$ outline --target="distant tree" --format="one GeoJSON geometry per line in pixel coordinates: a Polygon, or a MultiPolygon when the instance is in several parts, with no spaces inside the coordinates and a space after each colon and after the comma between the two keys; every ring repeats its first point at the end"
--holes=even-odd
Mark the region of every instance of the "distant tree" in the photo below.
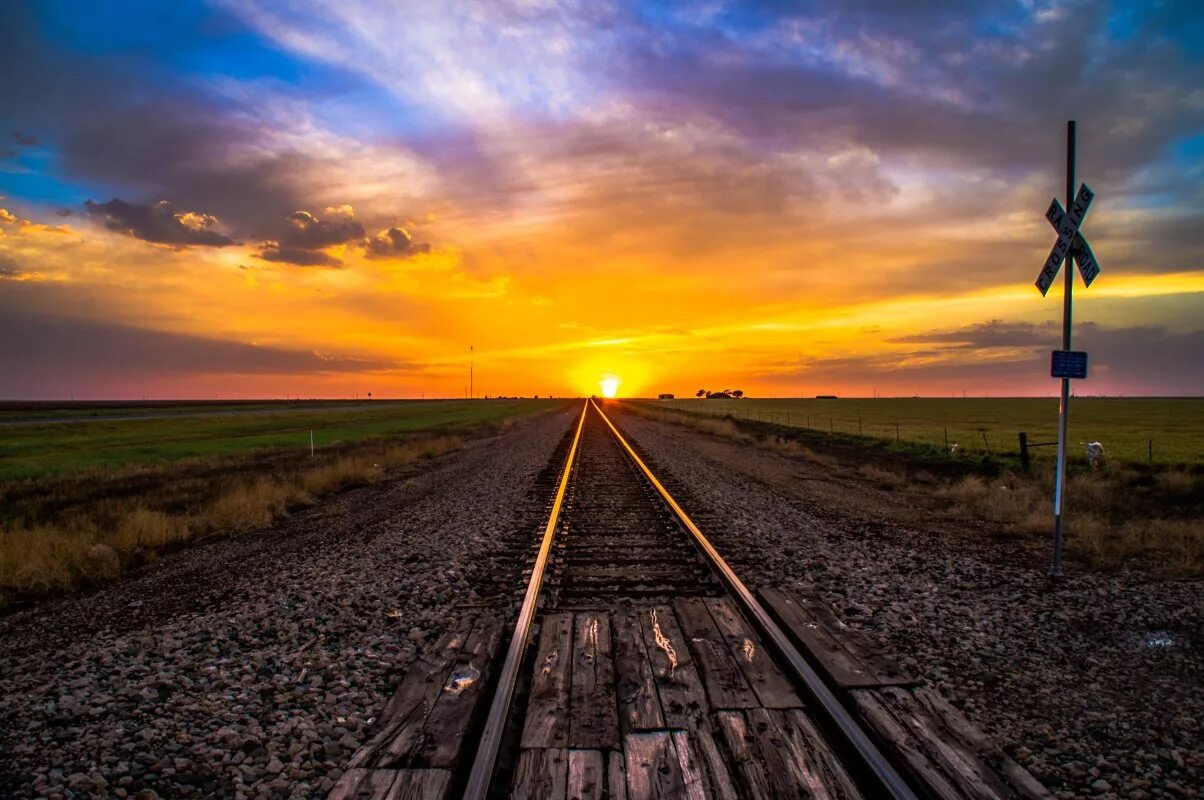
{"type": "Polygon", "coordinates": [[[699,389],[696,393],[696,397],[701,398],[708,394],[708,392],[704,389],[699,389]]]}
{"type": "Polygon", "coordinates": [[[745,395],[742,390],[737,389],[731,392],[732,396],[737,398],[741,398],[745,395]]]}

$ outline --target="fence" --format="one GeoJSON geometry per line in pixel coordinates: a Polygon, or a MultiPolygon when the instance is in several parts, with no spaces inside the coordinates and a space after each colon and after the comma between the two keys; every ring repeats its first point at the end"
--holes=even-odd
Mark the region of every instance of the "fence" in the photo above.
{"type": "MultiPolygon", "coordinates": [[[[887,442],[897,446],[924,445],[957,456],[999,456],[1018,459],[1026,470],[1034,464],[1053,463],[1056,453],[1055,415],[1044,426],[1017,420],[1018,426],[1009,430],[1001,424],[994,426],[953,419],[946,422],[908,418],[891,418],[891,414],[842,413],[839,405],[846,401],[702,400],[675,400],[650,403],[651,408],[665,407],[699,416],[724,417],[887,442]],[[833,403],[832,410],[816,409],[816,404],[833,403]],[[1030,431],[1017,429],[1022,424],[1030,431]]],[[[1142,437],[1131,432],[1122,439],[1102,435],[1079,442],[1072,432],[1070,456],[1076,460],[1085,460],[1085,444],[1098,438],[1104,441],[1107,458],[1125,462],[1168,463],[1198,463],[1203,455],[1184,449],[1183,443],[1164,441],[1162,448],[1153,437],[1142,437]]],[[[861,405],[872,403],[890,404],[893,400],[861,401],[861,405]]]]}

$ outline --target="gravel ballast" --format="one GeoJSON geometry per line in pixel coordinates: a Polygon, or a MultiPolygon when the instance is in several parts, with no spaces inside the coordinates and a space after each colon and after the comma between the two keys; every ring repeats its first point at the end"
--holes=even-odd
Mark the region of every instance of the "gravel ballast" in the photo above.
{"type": "Polygon", "coordinates": [[[857,472],[857,465],[799,454],[785,455],[630,413],[615,412],[614,419],[720,550],[737,553],[735,568],[748,583],[796,588],[819,595],[852,626],[871,632],[912,671],[921,674],[1061,798],[1200,797],[1204,778],[1201,729],[1204,725],[1204,582],[1163,580],[1137,573],[1091,573],[1073,560],[1066,565],[1067,577],[1052,591],[1045,576],[1046,543],[1004,537],[983,523],[945,517],[923,488],[886,488],[857,472]]]}
{"type": "Polygon", "coordinates": [[[376,714],[422,647],[459,618],[454,603],[475,596],[464,573],[518,532],[538,525],[526,496],[574,418],[576,405],[516,424],[503,434],[468,441],[458,452],[406,468],[382,483],[343,494],[259,533],[205,543],[164,558],[141,573],[87,595],[46,601],[0,619],[0,797],[316,797],[328,792],[376,714]]]}

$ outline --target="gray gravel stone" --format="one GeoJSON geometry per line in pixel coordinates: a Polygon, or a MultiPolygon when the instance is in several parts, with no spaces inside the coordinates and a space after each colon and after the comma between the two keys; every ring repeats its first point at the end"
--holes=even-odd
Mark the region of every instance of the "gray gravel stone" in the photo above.
{"type": "Polygon", "coordinates": [[[463,567],[499,548],[498,532],[530,527],[520,516],[524,498],[578,411],[567,409],[517,424],[501,435],[467,442],[461,451],[401,470],[395,479],[337,496],[265,531],[202,544],[169,556],[139,574],[89,595],[47,601],[0,620],[0,796],[115,796],[152,797],[319,796],[325,794],[425,640],[458,619],[452,604],[471,592],[463,567]]]}
{"type": "Polygon", "coordinates": [[[1100,797],[1094,786],[1107,784],[1109,796],[1199,796],[1204,782],[1204,690],[1204,582],[1164,580],[1137,572],[1093,573],[1071,560],[1064,581],[1052,590],[1045,576],[1047,542],[1006,537],[986,523],[945,517],[936,501],[921,494],[888,491],[857,475],[857,468],[780,454],[622,412],[614,420],[649,458],[654,469],[747,583],[794,587],[816,594],[842,613],[848,624],[873,634],[911,670],[922,675],[1061,797],[1100,797]]]}

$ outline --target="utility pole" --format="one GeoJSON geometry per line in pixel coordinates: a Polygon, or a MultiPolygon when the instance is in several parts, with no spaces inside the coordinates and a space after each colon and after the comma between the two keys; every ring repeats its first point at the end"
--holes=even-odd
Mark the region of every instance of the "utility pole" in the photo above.
{"type": "Polygon", "coordinates": [[[469,395],[470,399],[474,399],[475,397],[473,381],[474,379],[474,346],[470,344],[470,380],[469,395]]]}

